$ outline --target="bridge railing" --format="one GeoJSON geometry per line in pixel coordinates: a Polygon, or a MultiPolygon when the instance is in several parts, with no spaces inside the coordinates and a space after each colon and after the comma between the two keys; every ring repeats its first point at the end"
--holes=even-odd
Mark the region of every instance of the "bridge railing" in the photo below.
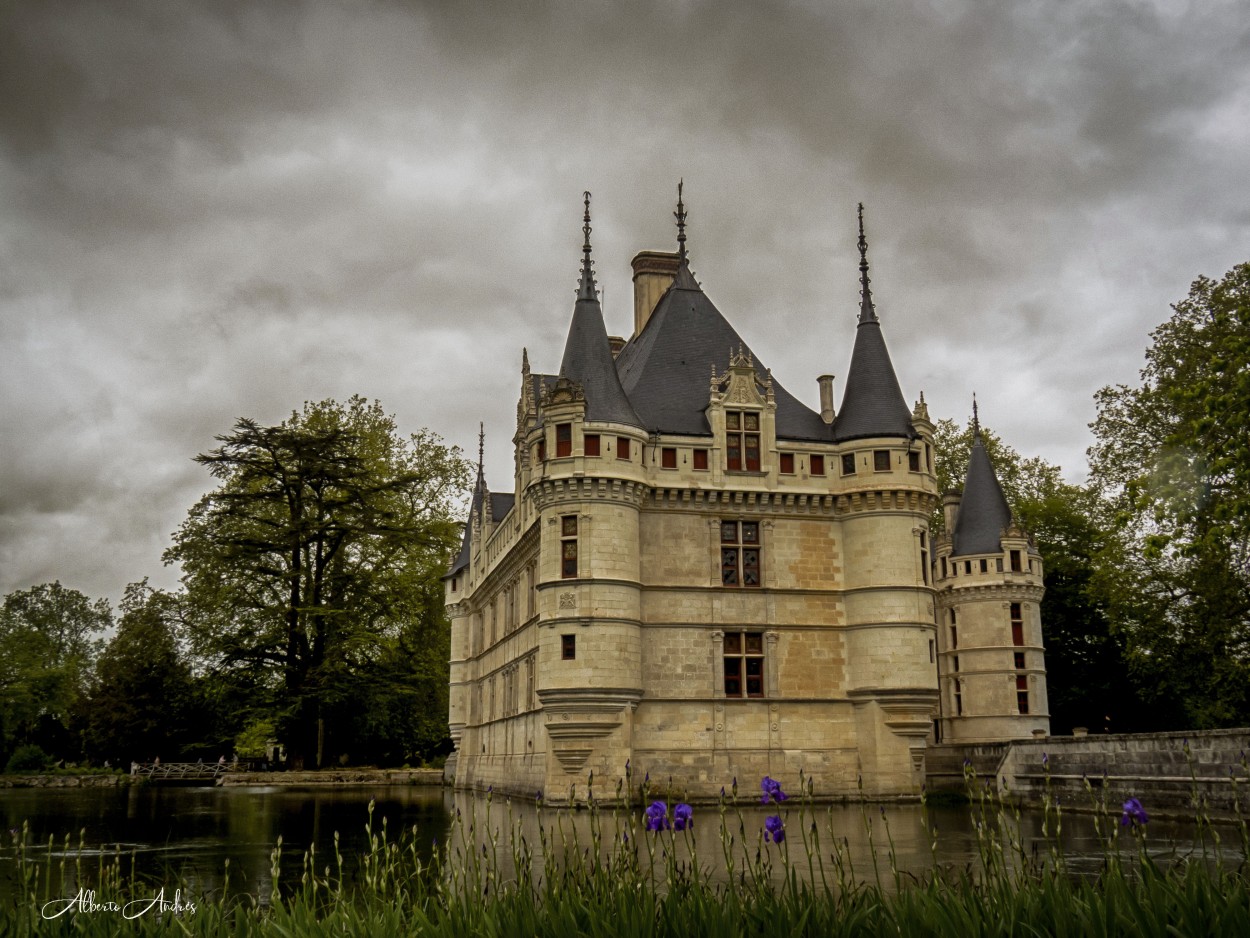
{"type": "Polygon", "coordinates": [[[150,763],[132,763],[131,774],[156,779],[215,779],[227,773],[246,771],[246,765],[238,763],[170,762],[154,762],[150,763]]]}

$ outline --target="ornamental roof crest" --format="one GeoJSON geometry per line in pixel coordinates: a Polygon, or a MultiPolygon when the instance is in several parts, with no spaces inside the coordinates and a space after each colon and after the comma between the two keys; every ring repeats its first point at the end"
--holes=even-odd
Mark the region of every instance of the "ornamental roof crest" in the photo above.
{"type": "Polygon", "coordinates": [[[751,353],[740,345],[736,353],[730,348],[729,365],[725,372],[718,375],[714,363],[711,368],[710,403],[741,405],[761,407],[775,407],[775,397],[771,372],[766,370],[761,377],[757,370],[751,353]]]}

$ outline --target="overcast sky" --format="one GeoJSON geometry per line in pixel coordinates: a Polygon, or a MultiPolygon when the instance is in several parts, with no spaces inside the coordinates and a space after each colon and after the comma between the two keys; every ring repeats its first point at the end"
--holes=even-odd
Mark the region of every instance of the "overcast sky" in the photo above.
{"type": "Polygon", "coordinates": [[[558,371],[580,260],[582,190],[593,191],[594,247],[610,333],[631,332],[630,259],[640,249],[674,249],[674,185],[684,176],[692,265],[706,292],[787,388],[818,410],[818,374],[846,375],[858,303],[855,202],[866,203],[874,298],[907,402],[924,392],[933,416],[966,419],[975,390],[983,421],[1024,454],[1042,456],[1081,481],[1096,388],[1136,380],[1150,333],[1199,274],[1217,278],[1250,256],[1250,24],[1244,2],[978,2],[372,3],[9,2],[0,20],[0,593],[51,580],[115,601],[132,579],[173,587],[179,574],[159,560],[172,532],[212,480],[192,459],[242,415],[276,423],[307,400],[377,397],[406,433],[425,426],[473,453],[479,419],[486,422],[488,482],[507,489],[522,345],[537,371],[558,371]]]}

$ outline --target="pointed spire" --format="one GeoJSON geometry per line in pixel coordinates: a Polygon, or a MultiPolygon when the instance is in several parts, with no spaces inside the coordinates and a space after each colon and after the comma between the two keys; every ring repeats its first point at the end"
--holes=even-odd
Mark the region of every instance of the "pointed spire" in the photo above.
{"type": "Polygon", "coordinates": [[[678,234],[677,238],[679,250],[679,264],[684,264],[688,262],[688,257],[686,247],[686,235],[685,231],[686,215],[682,194],[684,179],[678,183],[678,192],[677,211],[673,213],[677,223],[678,234]]]}
{"type": "Polygon", "coordinates": [[[583,258],[578,293],[578,299],[596,299],[595,284],[592,267],[590,235],[591,231],[590,204],[591,192],[584,191],[584,220],[583,231],[584,235],[583,258]]]}
{"type": "Polygon", "coordinates": [[[980,429],[978,408],[975,391],[973,394],[972,400],[973,422],[973,437],[974,441],[980,440],[980,429]]]}
{"type": "Polygon", "coordinates": [[[861,293],[861,302],[860,323],[878,321],[874,306],[870,289],[869,266],[867,258],[867,242],[865,234],[863,213],[864,209],[862,201],[858,206],[858,221],[859,231],[858,244],[860,255],[861,293]]]}
{"type": "Polygon", "coordinates": [[[475,503],[486,490],[484,475],[484,422],[479,422],[479,438],[477,474],[475,485],[475,503]]]}
{"type": "Polygon", "coordinates": [[[471,557],[471,546],[473,534],[473,518],[482,519],[489,504],[484,477],[484,423],[479,422],[479,454],[476,480],[473,490],[468,519],[463,528],[461,548],[444,577],[450,577],[459,573],[468,567],[471,557]]]}

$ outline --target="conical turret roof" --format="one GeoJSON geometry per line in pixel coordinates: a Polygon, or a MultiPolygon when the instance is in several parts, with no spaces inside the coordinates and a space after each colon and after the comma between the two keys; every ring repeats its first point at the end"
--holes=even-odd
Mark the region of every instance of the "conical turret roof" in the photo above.
{"type": "Polygon", "coordinates": [[[990,459],[981,438],[978,422],[974,416],[974,435],[965,482],[952,540],[952,553],[956,556],[1001,552],[1001,533],[1012,522],[1012,515],[990,459]]]}
{"type": "Polygon", "coordinates": [[[619,423],[637,427],[643,426],[622,386],[612,354],[601,307],[595,288],[591,262],[589,196],[587,191],[585,201],[583,262],[577,297],[559,374],[581,385],[586,397],[586,420],[619,423]]]}
{"type": "Polygon", "coordinates": [[[911,437],[913,433],[911,418],[891,362],[869,289],[867,246],[863,224],[863,204],[859,208],[859,236],[861,283],[861,311],[842,403],[833,425],[833,439],[838,442],[870,437],[911,437]]]}

